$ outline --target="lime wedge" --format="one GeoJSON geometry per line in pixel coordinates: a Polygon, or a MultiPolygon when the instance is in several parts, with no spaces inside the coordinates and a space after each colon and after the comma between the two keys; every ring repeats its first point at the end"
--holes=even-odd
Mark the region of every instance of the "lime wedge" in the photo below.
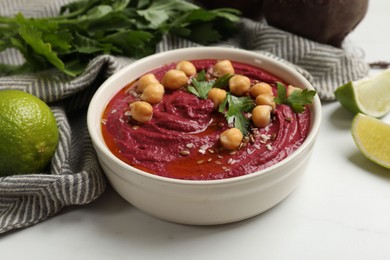
{"type": "Polygon", "coordinates": [[[387,114],[390,110],[390,69],[382,72],[372,77],[368,77],[357,81],[351,81],[339,87],[335,91],[335,95],[337,99],[341,104],[344,107],[353,113],[361,113],[378,118],[387,114]]]}
{"type": "Polygon", "coordinates": [[[358,148],[367,158],[376,163],[386,168],[390,168],[390,125],[376,118],[359,113],[353,118],[352,124],[352,135],[355,142],[358,148]]]}

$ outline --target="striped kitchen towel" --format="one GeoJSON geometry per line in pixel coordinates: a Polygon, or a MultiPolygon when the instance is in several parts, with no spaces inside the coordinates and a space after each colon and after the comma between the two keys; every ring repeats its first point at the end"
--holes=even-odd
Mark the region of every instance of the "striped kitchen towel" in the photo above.
{"type": "MultiPolygon", "coordinates": [[[[0,233],[19,228],[27,227],[40,222],[57,213],[66,206],[90,203],[102,194],[106,186],[106,180],[97,159],[87,131],[86,122],[86,111],[90,98],[103,81],[122,67],[132,62],[131,58],[102,55],[92,60],[84,73],[76,78],[72,78],[55,70],[45,71],[33,74],[0,77],[0,89],[19,89],[34,94],[49,104],[56,117],[60,133],[60,141],[48,171],[37,174],[0,177],[0,233]]],[[[354,80],[367,76],[369,67],[362,58],[346,50],[314,42],[274,28],[262,23],[243,18],[240,25],[241,31],[233,38],[215,45],[247,49],[273,57],[293,67],[308,79],[316,89],[321,99],[330,101],[334,99],[333,91],[340,85],[350,80],[354,80]]],[[[59,8],[70,0],[1,0],[0,5],[0,15],[13,15],[21,11],[27,16],[43,17],[57,14],[59,8]]],[[[171,49],[200,46],[192,42],[168,35],[156,46],[156,52],[163,52],[171,49]]],[[[0,53],[0,63],[17,64],[23,61],[21,55],[14,50],[8,50],[0,53]]]]}

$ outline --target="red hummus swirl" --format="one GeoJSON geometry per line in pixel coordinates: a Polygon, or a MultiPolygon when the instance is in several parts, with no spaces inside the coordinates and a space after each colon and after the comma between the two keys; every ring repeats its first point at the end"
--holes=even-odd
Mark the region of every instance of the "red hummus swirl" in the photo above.
{"type": "MultiPolygon", "coordinates": [[[[219,143],[219,135],[228,128],[225,117],[214,109],[213,101],[200,99],[183,89],[175,91],[166,91],[163,99],[159,104],[153,105],[153,118],[148,122],[140,124],[130,119],[126,114],[129,109],[129,104],[137,99],[129,93],[133,87],[130,83],[112,99],[105,110],[102,121],[102,130],[105,141],[112,152],[123,161],[135,167],[157,175],[179,179],[206,180],[230,178],[247,174],[266,168],[284,159],[301,145],[307,136],[310,125],[310,113],[309,109],[299,114],[293,112],[289,106],[283,105],[277,105],[270,125],[264,128],[252,128],[252,132],[241,148],[232,152],[222,149],[219,143]]],[[[232,62],[237,74],[245,75],[254,80],[269,82],[275,89],[275,83],[281,80],[260,69],[248,65],[232,62]]],[[[216,60],[201,60],[199,61],[192,61],[198,70],[207,69],[216,60]]],[[[161,79],[165,71],[175,66],[172,64],[153,71],[157,78],[161,79]]]]}

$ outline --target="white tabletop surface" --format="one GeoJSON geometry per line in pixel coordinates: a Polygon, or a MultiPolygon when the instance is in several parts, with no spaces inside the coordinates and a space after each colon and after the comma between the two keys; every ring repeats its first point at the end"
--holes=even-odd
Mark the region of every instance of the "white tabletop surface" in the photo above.
{"type": "MultiPolygon", "coordinates": [[[[180,225],[159,220],[143,213],[126,202],[110,188],[96,201],[86,206],[67,208],[55,216],[30,228],[9,232],[0,236],[0,259],[189,259],[390,259],[390,171],[374,164],[360,154],[353,141],[350,132],[352,114],[342,109],[337,102],[323,103],[323,121],[318,139],[309,166],[299,187],[284,201],[270,210],[256,217],[237,223],[209,227],[180,225]]],[[[367,62],[382,60],[390,61],[390,0],[371,0],[367,15],[348,39],[364,57],[367,62]]],[[[390,114],[383,119],[390,124],[390,114]]]]}

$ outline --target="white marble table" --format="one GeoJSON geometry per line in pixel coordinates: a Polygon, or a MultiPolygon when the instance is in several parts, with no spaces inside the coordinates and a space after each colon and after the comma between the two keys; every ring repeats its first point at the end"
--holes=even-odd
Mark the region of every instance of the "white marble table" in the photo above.
{"type": "MultiPolygon", "coordinates": [[[[302,182],[296,191],[278,206],[252,219],[232,224],[208,227],[186,226],[165,222],[144,214],[124,201],[110,188],[96,201],[86,206],[69,208],[42,223],[26,229],[0,235],[0,259],[8,259],[150,259],[390,259],[390,171],[375,165],[369,161],[358,152],[350,134],[351,114],[340,107],[337,102],[323,103],[323,122],[318,140],[309,166],[302,182]]],[[[368,62],[383,60],[390,61],[390,0],[371,0],[368,14],[348,39],[362,54],[368,62]]],[[[390,123],[390,114],[382,120],[390,123]]]]}

